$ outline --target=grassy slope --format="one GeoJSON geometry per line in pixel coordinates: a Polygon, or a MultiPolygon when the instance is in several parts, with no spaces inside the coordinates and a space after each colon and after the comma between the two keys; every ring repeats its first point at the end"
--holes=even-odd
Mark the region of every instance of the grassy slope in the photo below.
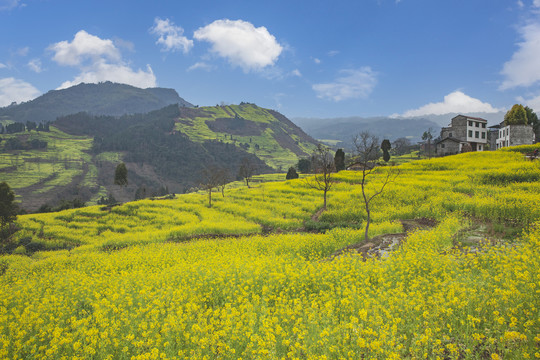
{"type": "MultiPolygon", "coordinates": [[[[296,134],[286,125],[280,124],[276,118],[270,111],[251,104],[206,107],[198,108],[194,116],[180,118],[175,128],[189,136],[193,141],[218,140],[240,146],[240,144],[249,144],[247,151],[256,155],[272,167],[284,170],[297,163],[299,155],[306,156],[312,153],[315,147],[312,143],[296,134]],[[206,121],[215,121],[219,118],[232,118],[236,116],[257,123],[262,130],[260,135],[239,135],[223,132],[215,132],[208,127],[206,121]],[[283,128],[302,152],[297,154],[289,148],[282,146],[276,139],[278,135],[273,127],[283,128]],[[260,149],[255,149],[257,144],[260,149]]],[[[189,109],[190,114],[194,113],[194,110],[189,109]]]]}
{"type": "MultiPolygon", "coordinates": [[[[22,206],[27,209],[36,209],[45,202],[54,203],[61,198],[70,199],[77,195],[71,193],[78,190],[74,188],[80,185],[92,192],[92,197],[88,204],[95,204],[98,198],[118,189],[100,185],[100,171],[110,171],[109,167],[121,161],[122,154],[114,152],[92,155],[89,151],[92,145],[92,138],[83,136],[71,136],[51,126],[51,132],[35,132],[0,136],[4,140],[15,136],[30,140],[35,138],[49,142],[46,150],[13,151],[0,153],[0,181],[6,181],[23,200],[22,206]],[[67,186],[73,186],[73,190],[65,190],[67,186]]],[[[249,144],[248,151],[256,155],[272,167],[285,170],[298,161],[298,155],[311,153],[314,146],[299,135],[294,127],[279,122],[270,111],[248,104],[223,107],[209,107],[201,109],[201,114],[206,114],[206,117],[186,118],[177,123],[176,128],[187,134],[191,139],[199,142],[216,139],[239,146],[243,144],[249,144]],[[213,121],[218,118],[234,117],[235,115],[263,125],[261,136],[247,136],[233,135],[233,139],[225,133],[215,133],[207,127],[206,120],[213,121]],[[283,138],[290,135],[289,144],[297,143],[296,153],[280,144],[276,139],[275,130],[283,138]],[[192,126],[186,126],[187,121],[192,126]],[[281,132],[286,131],[288,135],[281,132]]],[[[196,109],[184,109],[184,111],[193,111],[196,109]]]]}
{"type": "Polygon", "coordinates": [[[96,199],[105,192],[97,184],[98,170],[95,162],[117,162],[121,155],[117,153],[106,153],[100,154],[94,158],[90,153],[93,138],[85,136],[74,136],[63,132],[51,125],[51,132],[30,132],[0,135],[3,142],[11,137],[18,137],[29,141],[35,138],[49,143],[46,149],[26,150],[18,150],[0,153],[0,181],[6,181],[19,197],[24,197],[23,207],[35,208],[49,200],[55,192],[60,192],[69,185],[77,186],[81,184],[87,188],[97,189],[96,199]]]}
{"type": "MultiPolygon", "coordinates": [[[[143,200],[104,210],[98,207],[18,217],[22,231],[16,236],[49,248],[78,246],[71,249],[1,257],[0,296],[0,356],[6,358],[67,356],[129,358],[250,358],[384,358],[517,359],[533,357],[539,340],[538,297],[540,230],[531,227],[530,234],[472,253],[452,249],[470,219],[523,226],[536,222],[540,215],[540,163],[527,161],[517,152],[468,153],[440,159],[424,160],[402,165],[400,178],[374,204],[372,234],[401,231],[397,219],[421,217],[437,218],[440,222],[434,230],[412,233],[400,249],[386,258],[363,261],[357,256],[346,256],[326,262],[329,253],[361,239],[361,230],[337,228],[325,234],[287,234],[257,235],[265,229],[297,230],[322,204],[321,194],[306,187],[301,180],[261,184],[254,189],[238,188],[227,191],[225,199],[215,194],[215,207],[207,209],[205,194],[188,194],[172,200],[143,200]],[[190,236],[205,234],[253,234],[237,238],[184,242],[190,236]]],[[[358,172],[339,172],[339,182],[329,195],[329,210],[322,215],[323,221],[349,223],[361,222],[364,216],[359,197],[358,172]]],[[[372,178],[373,187],[379,177],[372,178]]]]}

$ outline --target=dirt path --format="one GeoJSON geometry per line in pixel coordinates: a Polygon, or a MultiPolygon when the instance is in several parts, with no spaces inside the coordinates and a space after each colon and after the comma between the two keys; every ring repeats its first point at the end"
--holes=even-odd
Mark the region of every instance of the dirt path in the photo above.
{"type": "Polygon", "coordinates": [[[324,208],[320,208],[316,213],[312,215],[311,220],[317,222],[319,218],[322,214],[324,212],[325,208],[323,207],[324,208]]]}

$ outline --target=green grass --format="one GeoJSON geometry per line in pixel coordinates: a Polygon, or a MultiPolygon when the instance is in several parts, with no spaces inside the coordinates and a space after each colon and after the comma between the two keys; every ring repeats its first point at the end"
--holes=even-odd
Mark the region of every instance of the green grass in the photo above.
{"type": "MultiPolygon", "coordinates": [[[[247,152],[254,154],[264,161],[270,166],[276,169],[284,170],[296,164],[298,160],[298,156],[290,150],[282,147],[275,138],[273,130],[268,127],[257,136],[244,136],[225,133],[220,133],[212,131],[206,124],[207,121],[214,121],[219,118],[233,118],[237,116],[253,122],[270,125],[278,121],[271,113],[264,109],[250,104],[244,104],[242,105],[233,105],[225,106],[205,107],[199,108],[206,113],[204,117],[197,117],[193,119],[182,118],[175,126],[175,131],[181,131],[194,141],[202,142],[209,140],[217,140],[227,143],[233,144],[239,147],[243,144],[248,144],[247,152]]],[[[302,141],[295,135],[291,135],[292,138],[301,149],[307,154],[311,154],[315,148],[313,144],[307,143],[302,141]]]]}
{"type": "Polygon", "coordinates": [[[6,134],[0,135],[2,142],[10,138],[17,137],[25,138],[29,141],[36,139],[49,143],[46,149],[5,151],[0,154],[0,169],[7,170],[1,174],[1,180],[7,182],[15,190],[34,186],[38,187],[37,193],[44,192],[55,186],[63,186],[70,183],[74,176],[81,175],[83,171],[83,163],[91,161],[91,156],[87,153],[90,149],[92,144],[92,138],[88,137],[69,135],[51,126],[51,132],[39,132],[35,131],[15,134],[6,134]]]}

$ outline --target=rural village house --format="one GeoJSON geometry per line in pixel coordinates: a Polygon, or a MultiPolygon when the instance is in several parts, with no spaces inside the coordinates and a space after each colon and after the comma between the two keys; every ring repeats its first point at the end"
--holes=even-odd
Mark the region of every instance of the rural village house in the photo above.
{"type": "Polygon", "coordinates": [[[500,124],[490,127],[491,132],[495,137],[493,149],[499,149],[504,147],[522,145],[531,144],[535,143],[535,137],[534,130],[532,125],[526,125],[522,124],[518,125],[505,125],[503,120],[500,124]]]}
{"type": "Polygon", "coordinates": [[[476,151],[495,150],[503,147],[530,144],[535,143],[535,136],[532,125],[505,125],[504,121],[497,125],[487,128],[487,120],[481,118],[459,115],[451,119],[451,124],[447,127],[442,128],[440,136],[440,140],[436,142],[436,153],[440,156],[455,154],[465,151],[476,151]]]}
{"type": "Polygon", "coordinates": [[[488,139],[487,120],[481,118],[459,115],[452,118],[450,126],[441,128],[440,140],[436,142],[436,153],[441,156],[460,153],[464,148],[470,148],[471,151],[482,151],[487,150],[488,139]]]}

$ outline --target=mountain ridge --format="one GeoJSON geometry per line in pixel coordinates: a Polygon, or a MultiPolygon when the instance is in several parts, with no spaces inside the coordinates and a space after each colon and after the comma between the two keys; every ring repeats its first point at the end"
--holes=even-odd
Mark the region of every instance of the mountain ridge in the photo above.
{"type": "Polygon", "coordinates": [[[186,107],[193,107],[193,105],[181,98],[174,89],[156,88],[141,89],[130,85],[107,82],[95,84],[82,83],[66,89],[56,90],[51,90],[33,100],[0,108],[0,120],[6,120],[16,122],[23,122],[32,121],[38,123],[52,121],[59,117],[82,112],[87,112],[94,115],[101,115],[120,116],[128,114],[145,113],[163,108],[168,105],[175,104],[186,107]]]}

